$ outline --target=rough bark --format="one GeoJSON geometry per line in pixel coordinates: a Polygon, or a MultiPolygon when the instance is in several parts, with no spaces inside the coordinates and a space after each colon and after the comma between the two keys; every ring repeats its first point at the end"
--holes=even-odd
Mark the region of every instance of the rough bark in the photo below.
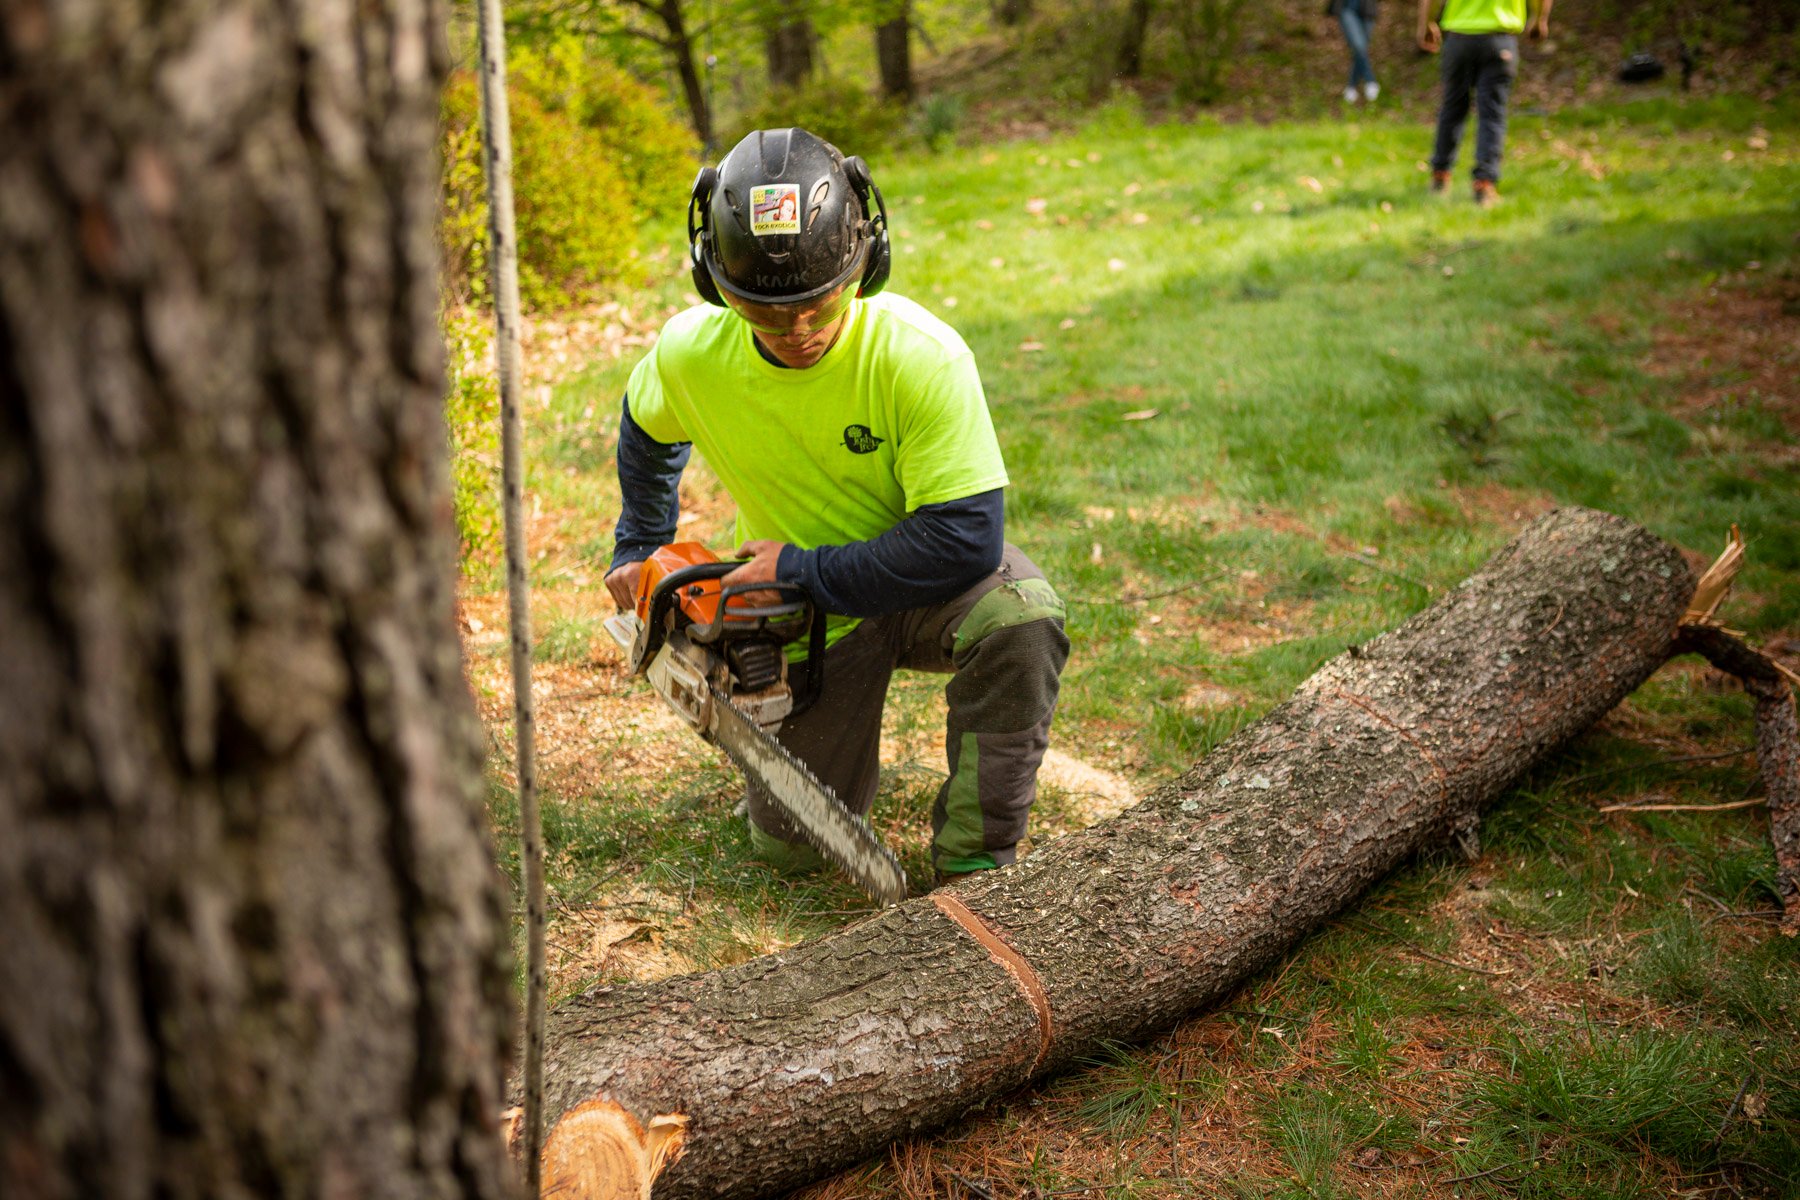
{"type": "Polygon", "coordinates": [[[436,6],[417,2],[212,5],[191,0],[157,7],[7,5],[0,25],[0,616],[0,1194],[14,1200],[158,1197],[501,1197],[513,1173],[493,1128],[509,1031],[504,898],[482,827],[479,728],[464,685],[453,621],[454,546],[448,508],[434,245],[436,101],[446,63],[436,6]]]}
{"type": "Polygon", "coordinates": [[[1800,723],[1796,717],[1796,701],[1791,683],[1774,661],[1718,627],[1706,624],[1683,624],[1677,644],[1678,651],[1700,654],[1717,668],[1737,676],[1754,703],[1759,773],[1764,784],[1777,870],[1775,891],[1783,908],[1782,931],[1788,937],[1800,935],[1800,723]]]}
{"type": "Polygon", "coordinates": [[[1225,995],[1421,848],[1473,830],[1479,812],[1525,770],[1629,694],[1667,658],[1695,581],[1677,550],[1608,514],[1564,509],[1536,523],[1465,584],[1396,630],[1329,662],[1288,701],[1120,817],[1037,849],[1020,865],[893,908],[828,938],[717,973],[590,991],[552,1014],[547,1099],[551,1148],[568,1137],[557,1114],[610,1100],[646,1123],[663,1114],[689,1118],[687,1150],[658,1183],[658,1196],[743,1196],[775,1192],[858,1160],[893,1139],[940,1124],[1110,1040],[1144,1034],[1225,995]]]}
{"type": "Polygon", "coordinates": [[[877,59],[883,95],[903,100],[911,99],[913,84],[910,57],[910,0],[901,0],[890,18],[877,25],[875,32],[877,59]]]}

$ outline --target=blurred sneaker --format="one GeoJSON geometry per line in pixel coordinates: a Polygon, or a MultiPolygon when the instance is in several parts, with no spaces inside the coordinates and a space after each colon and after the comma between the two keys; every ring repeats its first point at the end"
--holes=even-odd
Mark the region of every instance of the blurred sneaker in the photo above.
{"type": "Polygon", "coordinates": [[[1441,194],[1446,192],[1449,187],[1451,176],[1449,171],[1432,171],[1430,188],[1433,193],[1441,194]]]}
{"type": "Polygon", "coordinates": [[[1380,87],[1378,81],[1370,80],[1363,84],[1362,94],[1364,99],[1369,102],[1374,102],[1380,94],[1380,87]]]}
{"type": "Polygon", "coordinates": [[[1478,179],[1473,183],[1473,194],[1474,202],[1479,206],[1486,207],[1499,203],[1500,197],[1496,185],[1493,181],[1478,179]]]}
{"type": "Polygon", "coordinates": [[[1348,86],[1344,89],[1343,96],[1344,101],[1349,104],[1355,104],[1359,97],[1357,90],[1354,86],[1348,86]]]}

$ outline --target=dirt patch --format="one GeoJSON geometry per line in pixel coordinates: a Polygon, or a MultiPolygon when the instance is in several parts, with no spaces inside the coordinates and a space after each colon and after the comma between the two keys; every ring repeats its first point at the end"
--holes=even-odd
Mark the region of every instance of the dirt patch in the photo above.
{"type": "Polygon", "coordinates": [[[1800,276],[1745,270],[1722,278],[1715,284],[1670,303],[1644,364],[1649,373],[1674,381],[1679,386],[1678,412],[1692,420],[1713,420],[1735,409],[1756,406],[1776,416],[1789,434],[1800,438],[1800,276]]]}

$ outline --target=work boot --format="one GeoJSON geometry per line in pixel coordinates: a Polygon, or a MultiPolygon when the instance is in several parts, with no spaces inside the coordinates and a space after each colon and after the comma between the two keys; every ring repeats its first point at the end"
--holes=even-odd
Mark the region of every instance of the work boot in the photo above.
{"type": "Polygon", "coordinates": [[[1432,171],[1430,189],[1432,193],[1437,194],[1445,193],[1449,187],[1451,176],[1450,171],[1432,171]]]}
{"type": "Polygon", "coordinates": [[[1482,207],[1487,207],[1498,203],[1500,199],[1495,182],[1482,179],[1475,179],[1473,185],[1473,198],[1476,205],[1482,207]]]}

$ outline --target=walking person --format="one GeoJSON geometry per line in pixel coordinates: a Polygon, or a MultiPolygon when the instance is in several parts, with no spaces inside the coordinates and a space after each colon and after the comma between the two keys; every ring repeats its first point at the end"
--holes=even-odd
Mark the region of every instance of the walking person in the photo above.
{"type": "Polygon", "coordinates": [[[1351,66],[1349,80],[1343,92],[1344,102],[1354,104],[1360,98],[1372,103],[1379,95],[1380,90],[1369,55],[1372,34],[1377,14],[1378,0],[1328,0],[1326,14],[1337,18],[1351,54],[1351,66]]]}
{"type": "Polygon", "coordinates": [[[1442,96],[1431,163],[1433,192],[1446,191],[1473,95],[1477,116],[1473,192],[1475,203],[1486,206],[1497,200],[1510,90],[1518,70],[1518,34],[1528,29],[1533,39],[1547,37],[1552,0],[1420,0],[1416,40],[1424,51],[1441,54],[1442,96]]]}

